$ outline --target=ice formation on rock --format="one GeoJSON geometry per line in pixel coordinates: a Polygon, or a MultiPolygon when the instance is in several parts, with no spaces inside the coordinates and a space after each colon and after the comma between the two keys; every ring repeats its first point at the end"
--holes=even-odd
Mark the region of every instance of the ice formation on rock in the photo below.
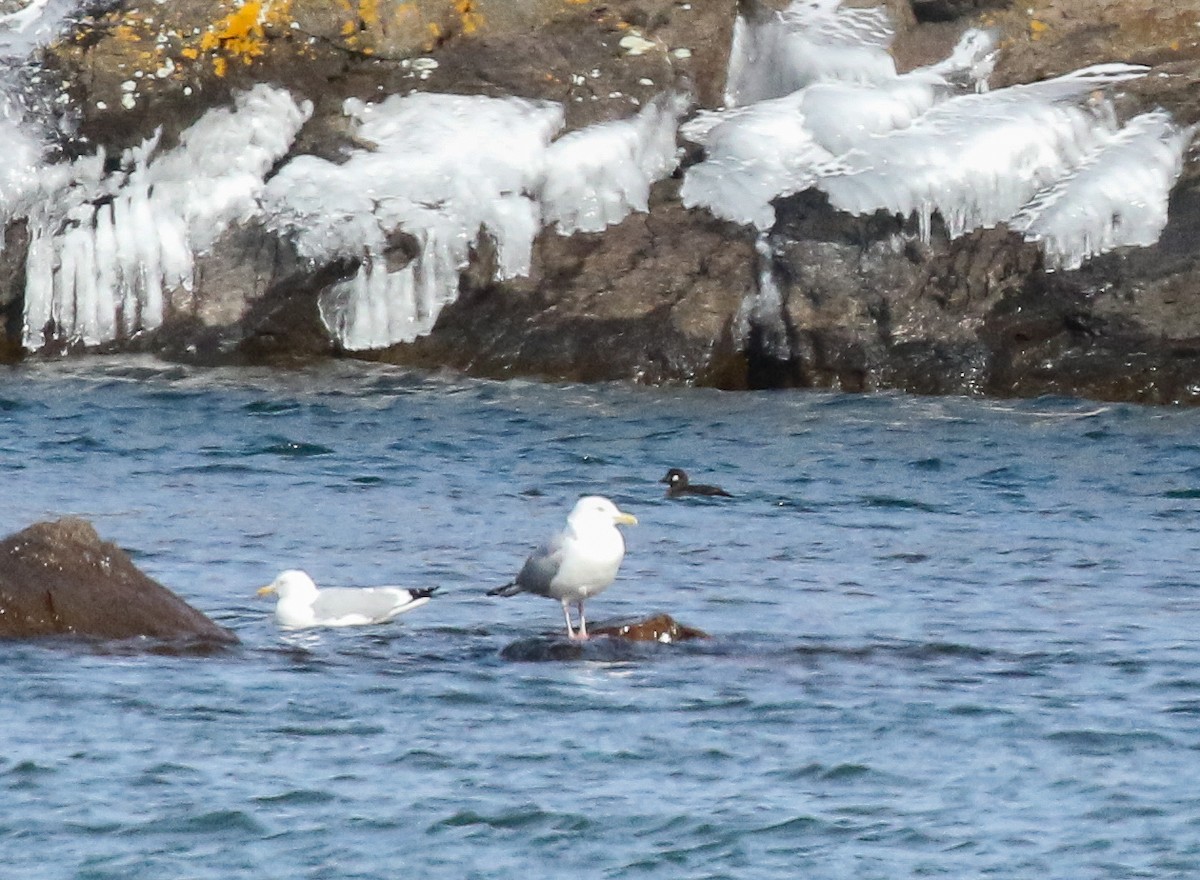
{"type": "Polygon", "coordinates": [[[295,238],[301,254],[321,262],[344,256],[362,258],[355,278],[335,285],[320,301],[323,318],[340,343],[350,350],[378,348],[428,333],[443,306],[458,296],[458,277],[482,231],[494,241],[500,278],[528,272],[532,240],[539,225],[538,205],[530,195],[539,181],[546,144],[562,124],[562,108],[552,103],[416,92],[408,96],[394,96],[374,105],[348,100],[344,112],[356,124],[355,137],[371,147],[355,150],[342,165],[307,155],[291,160],[269,183],[264,204],[273,227],[295,238]],[[405,245],[417,252],[410,260],[405,245]]]}
{"type": "MultiPolygon", "coordinates": [[[[95,345],[158,327],[171,310],[190,307],[195,262],[229,226],[254,221],[291,238],[301,254],[319,263],[345,257],[359,261],[357,276],[333,287],[320,299],[321,312],[333,336],[347,349],[375,349],[429,332],[442,306],[457,297],[460,272],[484,237],[492,244],[496,277],[509,278],[529,272],[533,239],[546,222],[564,233],[601,230],[633,211],[647,211],[650,186],[677,167],[675,131],[688,102],[681,96],[663,95],[630,119],[604,123],[554,139],[564,123],[562,106],[546,102],[431,94],[392,97],[375,104],[349,100],[344,110],[364,148],[351,150],[342,165],[304,154],[288,161],[268,183],[266,176],[291,147],[312,106],[281,89],[260,85],[236,97],[234,108],[211,110],[181,135],[179,145],[163,150],[158,135],[122,155],[116,170],[107,170],[103,152],[68,163],[46,163],[46,146],[0,82],[0,142],[8,159],[0,170],[0,222],[27,221],[30,242],[26,260],[24,345],[34,350],[53,340],[95,345]]],[[[78,0],[31,0],[23,8],[0,16],[0,58],[12,67],[57,32],[82,5],[78,0]]]]}
{"type": "Polygon", "coordinates": [[[1182,169],[1182,156],[1196,129],[1176,126],[1167,111],[1157,110],[1134,117],[1119,132],[1103,141],[1075,169],[1035,196],[1010,222],[1013,227],[1023,232],[1028,240],[1040,242],[1052,269],[1078,269],[1087,257],[1127,245],[1150,246],[1158,240],[1166,224],[1170,190],[1182,169]]]}
{"type": "Polygon", "coordinates": [[[650,186],[677,166],[675,131],[686,102],[681,96],[663,96],[629,119],[601,124],[552,140],[563,124],[563,108],[548,102],[432,94],[399,95],[372,105],[352,99],[344,108],[363,146],[338,164],[306,154],[291,159],[267,182],[267,173],[289,149],[312,108],[283,90],[261,85],[237,96],[233,109],[212,109],[181,135],[178,146],[164,151],[156,137],[123,154],[118,171],[106,173],[103,153],[69,163],[45,164],[43,144],[24,127],[0,117],[0,138],[11,160],[0,171],[0,220],[29,220],[24,345],[35,350],[52,339],[95,345],[159,326],[170,309],[189,307],[196,256],[209,250],[228,226],[254,220],[293,240],[301,254],[317,264],[348,257],[360,261],[356,277],[331,287],[320,299],[321,314],[334,338],[350,351],[382,347],[429,332],[441,308],[458,296],[459,276],[484,235],[493,245],[498,279],[529,273],[533,240],[545,221],[556,224],[560,232],[597,231],[647,207],[650,186]]]}
{"type": "Polygon", "coordinates": [[[260,84],[237,96],[234,107],[211,110],[181,135],[178,146],[160,152],[157,135],[123,155],[119,170],[105,174],[103,153],[65,164],[40,165],[31,161],[24,168],[22,196],[3,200],[4,219],[27,218],[30,238],[26,269],[24,345],[36,349],[49,337],[93,345],[160,326],[173,297],[190,292],[195,255],[206,251],[231,224],[247,220],[259,213],[258,198],[267,171],[285,153],[312,107],[297,103],[287,91],[260,84]]]}
{"type": "Polygon", "coordinates": [[[936,214],[951,237],[1007,221],[1043,246],[1051,267],[1074,268],[1090,257],[1120,246],[1153,244],[1165,223],[1167,195],[1178,176],[1192,131],[1179,128],[1160,110],[1118,125],[1103,90],[1145,74],[1147,68],[1124,64],[1097,65],[1049,80],[992,91],[985,90],[995,51],[986,32],[969,31],[946,61],[898,76],[886,50],[892,32],[884,9],[843,8],[836,0],[799,0],[783,12],[737,22],[725,110],[702,114],[682,127],[682,136],[704,147],[706,157],[687,171],[680,195],[686,206],[704,206],[715,215],[765,231],[775,224],[774,199],[814,187],[826,193],[834,207],[858,215],[881,210],[918,218],[922,237],[929,239],[936,214]]]}
{"type": "Polygon", "coordinates": [[[933,213],[939,213],[952,239],[978,227],[992,227],[1014,216],[1039,191],[1070,172],[1112,135],[1111,117],[1095,108],[1074,102],[1104,87],[1144,75],[1146,68],[1129,65],[1100,65],[1050,80],[983,93],[962,95],[946,100],[913,120],[911,125],[862,142],[842,158],[845,168],[817,182],[835,207],[853,214],[867,214],[881,208],[898,215],[917,215],[923,239],[929,240],[933,213]]]}
{"type": "MultiPolygon", "coordinates": [[[[458,297],[460,275],[476,249],[488,250],[497,279],[529,272],[533,239],[547,225],[562,233],[597,232],[648,206],[650,187],[677,166],[676,134],[687,100],[664,94],[633,116],[558,136],[564,120],[560,105],[518,99],[419,94],[344,105],[356,142],[340,164],[306,154],[290,159],[267,181],[312,110],[286,91],[262,85],[238,96],[233,108],[210,110],[168,150],[153,137],[109,168],[102,153],[69,163],[47,164],[42,140],[17,114],[0,81],[1,221],[27,220],[30,242],[26,264],[24,345],[36,350],[49,338],[96,344],[157,327],[171,310],[189,308],[195,262],[230,225],[255,221],[289,238],[315,264],[343,258],[357,261],[357,274],[323,294],[320,309],[332,336],[347,350],[378,348],[428,333],[444,305],[458,297]]],[[[682,126],[682,136],[704,148],[704,159],[687,170],[681,189],[682,202],[759,230],[762,259],[770,260],[765,234],[775,223],[774,199],[812,187],[825,192],[834,207],[859,215],[881,210],[919,217],[922,236],[931,237],[936,215],[950,236],[1005,222],[1043,246],[1051,268],[1073,269],[1095,253],[1155,241],[1166,221],[1167,200],[1192,134],[1159,110],[1118,125],[1102,91],[1145,72],[1134,65],[1099,65],[1039,83],[986,91],[995,48],[988,32],[970,31],[945,61],[900,75],[888,51],[893,31],[885,9],[843,8],[837,0],[799,0],[784,11],[736,21],[725,110],[702,113],[682,126]]],[[[24,10],[0,17],[0,59],[13,59],[53,33],[79,5],[71,0],[33,0],[24,10]]],[[[766,274],[763,291],[751,306],[758,324],[780,304],[766,274]]]]}
{"type": "Polygon", "coordinates": [[[635,211],[646,212],[651,185],[674,171],[678,163],[676,132],[679,120],[687,108],[688,100],[681,94],[665,94],[650,102],[634,117],[594,125],[566,134],[549,145],[545,158],[545,166],[538,190],[546,224],[555,226],[560,234],[568,235],[576,232],[599,232],[635,211]]]}
{"type": "MultiPolygon", "coordinates": [[[[992,38],[983,31],[969,31],[946,61],[899,76],[885,48],[868,42],[857,56],[844,56],[838,66],[813,70],[805,85],[785,95],[719,111],[703,112],[680,128],[683,137],[705,147],[705,160],[689,169],[681,189],[681,199],[687,207],[702,206],[724,219],[766,230],[776,222],[772,200],[802,191],[847,168],[844,156],[877,137],[908,127],[938,103],[954,95],[952,83],[965,81],[976,86],[975,76],[991,68],[984,62],[994,51],[992,38]],[[865,65],[857,76],[848,70],[849,57],[856,57],[865,65]],[[849,73],[848,80],[835,78],[849,73]]],[[[773,29],[761,25],[758,31],[782,33],[778,41],[790,46],[784,58],[792,58],[797,50],[782,38],[793,34],[781,18],[773,29]]],[[[829,47],[818,48],[814,38],[804,38],[799,47],[823,57],[829,47]]],[[[778,58],[767,56],[761,63],[772,70],[783,66],[778,58]]],[[[852,21],[868,10],[854,9],[852,21]]],[[[827,3],[820,3],[821,11],[828,14],[827,3]]]]}
{"type": "Polygon", "coordinates": [[[864,84],[890,79],[896,75],[895,65],[887,50],[894,38],[894,28],[884,7],[855,8],[840,6],[841,0],[797,0],[781,13],[761,13],[756,19],[738,16],[735,22],[726,82],[726,105],[732,108],[786,95],[814,82],[827,81],[854,82],[864,84]]]}
{"type": "Polygon", "coordinates": [[[598,232],[635,211],[646,211],[651,183],[671,173],[677,165],[675,131],[686,102],[681,96],[663,95],[632,118],[593,125],[551,141],[564,122],[560,105],[519,99],[418,93],[370,105],[349,101],[345,111],[356,125],[356,137],[372,146],[354,151],[342,165],[305,155],[290,162],[269,183],[264,204],[273,227],[295,239],[303,254],[318,261],[347,256],[362,259],[356,277],[335,286],[320,299],[322,318],[341,345],[350,350],[363,350],[411,340],[430,331],[442,307],[458,297],[459,277],[482,233],[492,241],[497,257],[496,276],[502,279],[529,273],[533,239],[544,223],[556,225],[560,233],[598,232]]]}
{"type": "Polygon", "coordinates": [[[24,6],[0,15],[0,59],[23,60],[35,48],[48,42],[61,31],[67,21],[87,4],[79,0],[30,0],[24,6]]]}

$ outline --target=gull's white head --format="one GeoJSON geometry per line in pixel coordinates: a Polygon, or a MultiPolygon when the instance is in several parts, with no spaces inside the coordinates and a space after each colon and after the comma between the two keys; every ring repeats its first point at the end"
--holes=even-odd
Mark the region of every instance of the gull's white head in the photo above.
{"type": "Polygon", "coordinates": [[[281,602],[306,602],[310,603],[317,598],[318,590],[314,582],[306,572],[299,570],[285,570],[278,575],[272,583],[258,590],[257,594],[261,596],[275,593],[281,602]]]}
{"type": "Polygon", "coordinates": [[[568,523],[574,530],[601,527],[608,528],[617,524],[636,525],[638,520],[633,515],[620,511],[612,501],[602,496],[585,496],[578,501],[568,517],[568,523]]]}

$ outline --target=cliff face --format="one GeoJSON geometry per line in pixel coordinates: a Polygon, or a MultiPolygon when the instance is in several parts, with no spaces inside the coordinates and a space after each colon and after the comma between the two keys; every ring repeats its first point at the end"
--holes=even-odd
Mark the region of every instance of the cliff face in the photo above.
{"type": "MultiPolygon", "coordinates": [[[[1168,224],[1156,244],[1096,256],[1077,269],[1052,271],[1041,249],[1003,226],[950,238],[937,217],[924,237],[912,221],[882,212],[855,217],[833,209],[825,197],[810,190],[775,200],[775,224],[763,234],[680,204],[680,171],[653,184],[644,205],[602,232],[539,231],[523,273],[496,272],[503,243],[487,233],[471,243],[469,264],[428,334],[354,353],[358,356],[426,366],[449,366],[485,375],[704,384],[732,388],[780,385],[1006,395],[1061,393],[1120,400],[1191,402],[1200,398],[1200,314],[1196,267],[1200,174],[1189,160],[1172,194],[1168,224]]],[[[183,0],[172,4],[124,4],[84,20],[45,53],[50,105],[68,107],[64,155],[87,155],[99,144],[112,156],[161,130],[159,149],[170,148],[203,114],[257,83],[271,82],[312,107],[280,165],[303,153],[340,163],[363,146],[345,113],[347,98],[368,102],[416,91],[546,100],[561,108],[564,132],[630,117],[665,94],[687,92],[696,110],[721,106],[737,12],[735,3],[621,2],[361,2],[183,0]]],[[[902,72],[945,58],[966,26],[986,26],[999,36],[993,87],[1046,79],[1094,62],[1148,64],[1149,74],[1120,86],[1112,108],[1121,119],[1162,106],[1184,127],[1200,121],[1200,3],[1051,1],[1014,6],[1000,2],[894,2],[887,4],[898,35],[891,50],[902,72]]],[[[335,354],[343,349],[326,325],[330,290],[362,275],[364,259],[399,267],[421,254],[422,241],[391,232],[385,253],[317,259],[252,216],[233,223],[197,254],[187,289],[166,289],[162,325],[123,333],[92,348],[149,350],[200,361],[255,362],[335,354]]],[[[12,223],[0,258],[14,267],[0,295],[10,355],[19,342],[25,284],[21,258],[29,237],[21,223],[12,223]]],[[[44,348],[81,347],[50,326],[44,348]]],[[[684,154],[682,170],[704,158],[695,147],[684,154]]]]}
{"type": "MultiPolygon", "coordinates": [[[[1170,200],[1168,224],[1156,244],[1097,256],[1073,271],[1048,271],[1037,249],[1005,230],[981,231],[953,242],[935,241],[931,248],[905,259],[880,259],[901,282],[833,288],[822,282],[789,284],[789,324],[799,341],[795,358],[781,370],[789,382],[837,387],[895,387],[926,393],[979,393],[1002,396],[1059,394],[1154,403],[1194,403],[1200,399],[1200,165],[1187,160],[1170,200]],[[856,323],[809,317],[839,311],[872,316],[856,323]]],[[[1115,101],[1120,113],[1163,107],[1182,123],[1193,126],[1200,118],[1196,78],[1200,70],[1200,33],[1193,19],[1200,6],[1194,3],[1130,3],[1054,0],[1029,4],[961,4],[970,20],[1000,29],[1000,51],[991,83],[995,87],[1040,80],[1091,64],[1120,60],[1150,66],[1150,74],[1129,83],[1115,101]]],[[[831,252],[833,265],[863,251],[827,240],[835,236],[800,233],[783,261],[801,275],[831,252]]],[[[947,25],[931,21],[902,35],[896,47],[898,56],[937,47],[947,25]]],[[[797,200],[787,222],[803,225],[814,209],[797,200]]],[[[918,14],[936,7],[945,13],[944,4],[913,4],[918,14]]]]}

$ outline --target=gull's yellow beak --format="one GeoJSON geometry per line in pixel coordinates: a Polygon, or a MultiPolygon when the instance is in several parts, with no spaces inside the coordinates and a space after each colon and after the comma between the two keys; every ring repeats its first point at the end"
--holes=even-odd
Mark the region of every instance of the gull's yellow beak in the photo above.
{"type": "Polygon", "coordinates": [[[264,586],[257,590],[257,596],[263,596],[268,595],[275,592],[277,590],[273,584],[271,585],[264,586]]]}
{"type": "Polygon", "coordinates": [[[636,517],[631,514],[622,512],[618,512],[618,514],[615,518],[614,521],[619,524],[632,525],[637,525],[638,521],[636,517]]]}

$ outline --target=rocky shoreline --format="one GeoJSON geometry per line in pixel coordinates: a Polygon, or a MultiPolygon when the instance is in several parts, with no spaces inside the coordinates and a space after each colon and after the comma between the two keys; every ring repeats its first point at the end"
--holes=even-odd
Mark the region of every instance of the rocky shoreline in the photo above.
{"type": "MultiPolygon", "coordinates": [[[[229,228],[197,260],[191,290],[169,292],[162,326],[89,347],[48,333],[37,351],[21,344],[28,231],[19,221],[6,228],[0,301],[5,330],[0,359],[89,351],[143,351],[195,363],[280,363],[342,355],[422,367],[447,367],[482,376],[701,385],[728,389],[802,387],[1002,396],[1057,394],[1161,404],[1200,403],[1200,172],[1189,154],[1171,197],[1168,224],[1157,244],[1096,256],[1078,269],[1053,271],[1038,248],[1000,226],[951,239],[937,224],[924,242],[911,221],[888,214],[850,217],[811,190],[776,200],[776,224],[757,247],[755,232],[679,203],[680,173],[652,185],[647,208],[602,231],[563,235],[546,227],[535,237],[529,273],[497,279],[495,249],[482,237],[460,279],[458,298],[444,307],[427,336],[365,351],[345,352],[322,325],[319,297],[360,268],[353,259],[313,264],[286,240],[251,222],[229,228]],[[778,288],[778,303],[757,302],[765,276],[778,288]]],[[[202,113],[257,82],[271,82],[313,105],[289,153],[341,158],[354,139],[343,114],[343,102],[417,90],[558,102],[568,131],[628,116],[666,90],[689,90],[696,109],[720,107],[738,5],[670,2],[583,3],[549,0],[383,4],[187,1],[165,5],[122,3],[86,18],[46,51],[37,75],[49,106],[66,106],[64,155],[87,155],[100,144],[112,155],[161,130],[161,143],[172,144],[202,113]]],[[[1093,63],[1116,61],[1149,65],[1150,73],[1113,94],[1121,117],[1162,106],[1184,127],[1200,122],[1200,4],[1050,0],[1032,3],[891,1],[898,66],[906,70],[940,59],[968,25],[990,27],[1000,36],[993,86],[1045,79],[1093,63]]],[[[411,243],[397,241],[394,259],[413,254],[411,243]]]]}

